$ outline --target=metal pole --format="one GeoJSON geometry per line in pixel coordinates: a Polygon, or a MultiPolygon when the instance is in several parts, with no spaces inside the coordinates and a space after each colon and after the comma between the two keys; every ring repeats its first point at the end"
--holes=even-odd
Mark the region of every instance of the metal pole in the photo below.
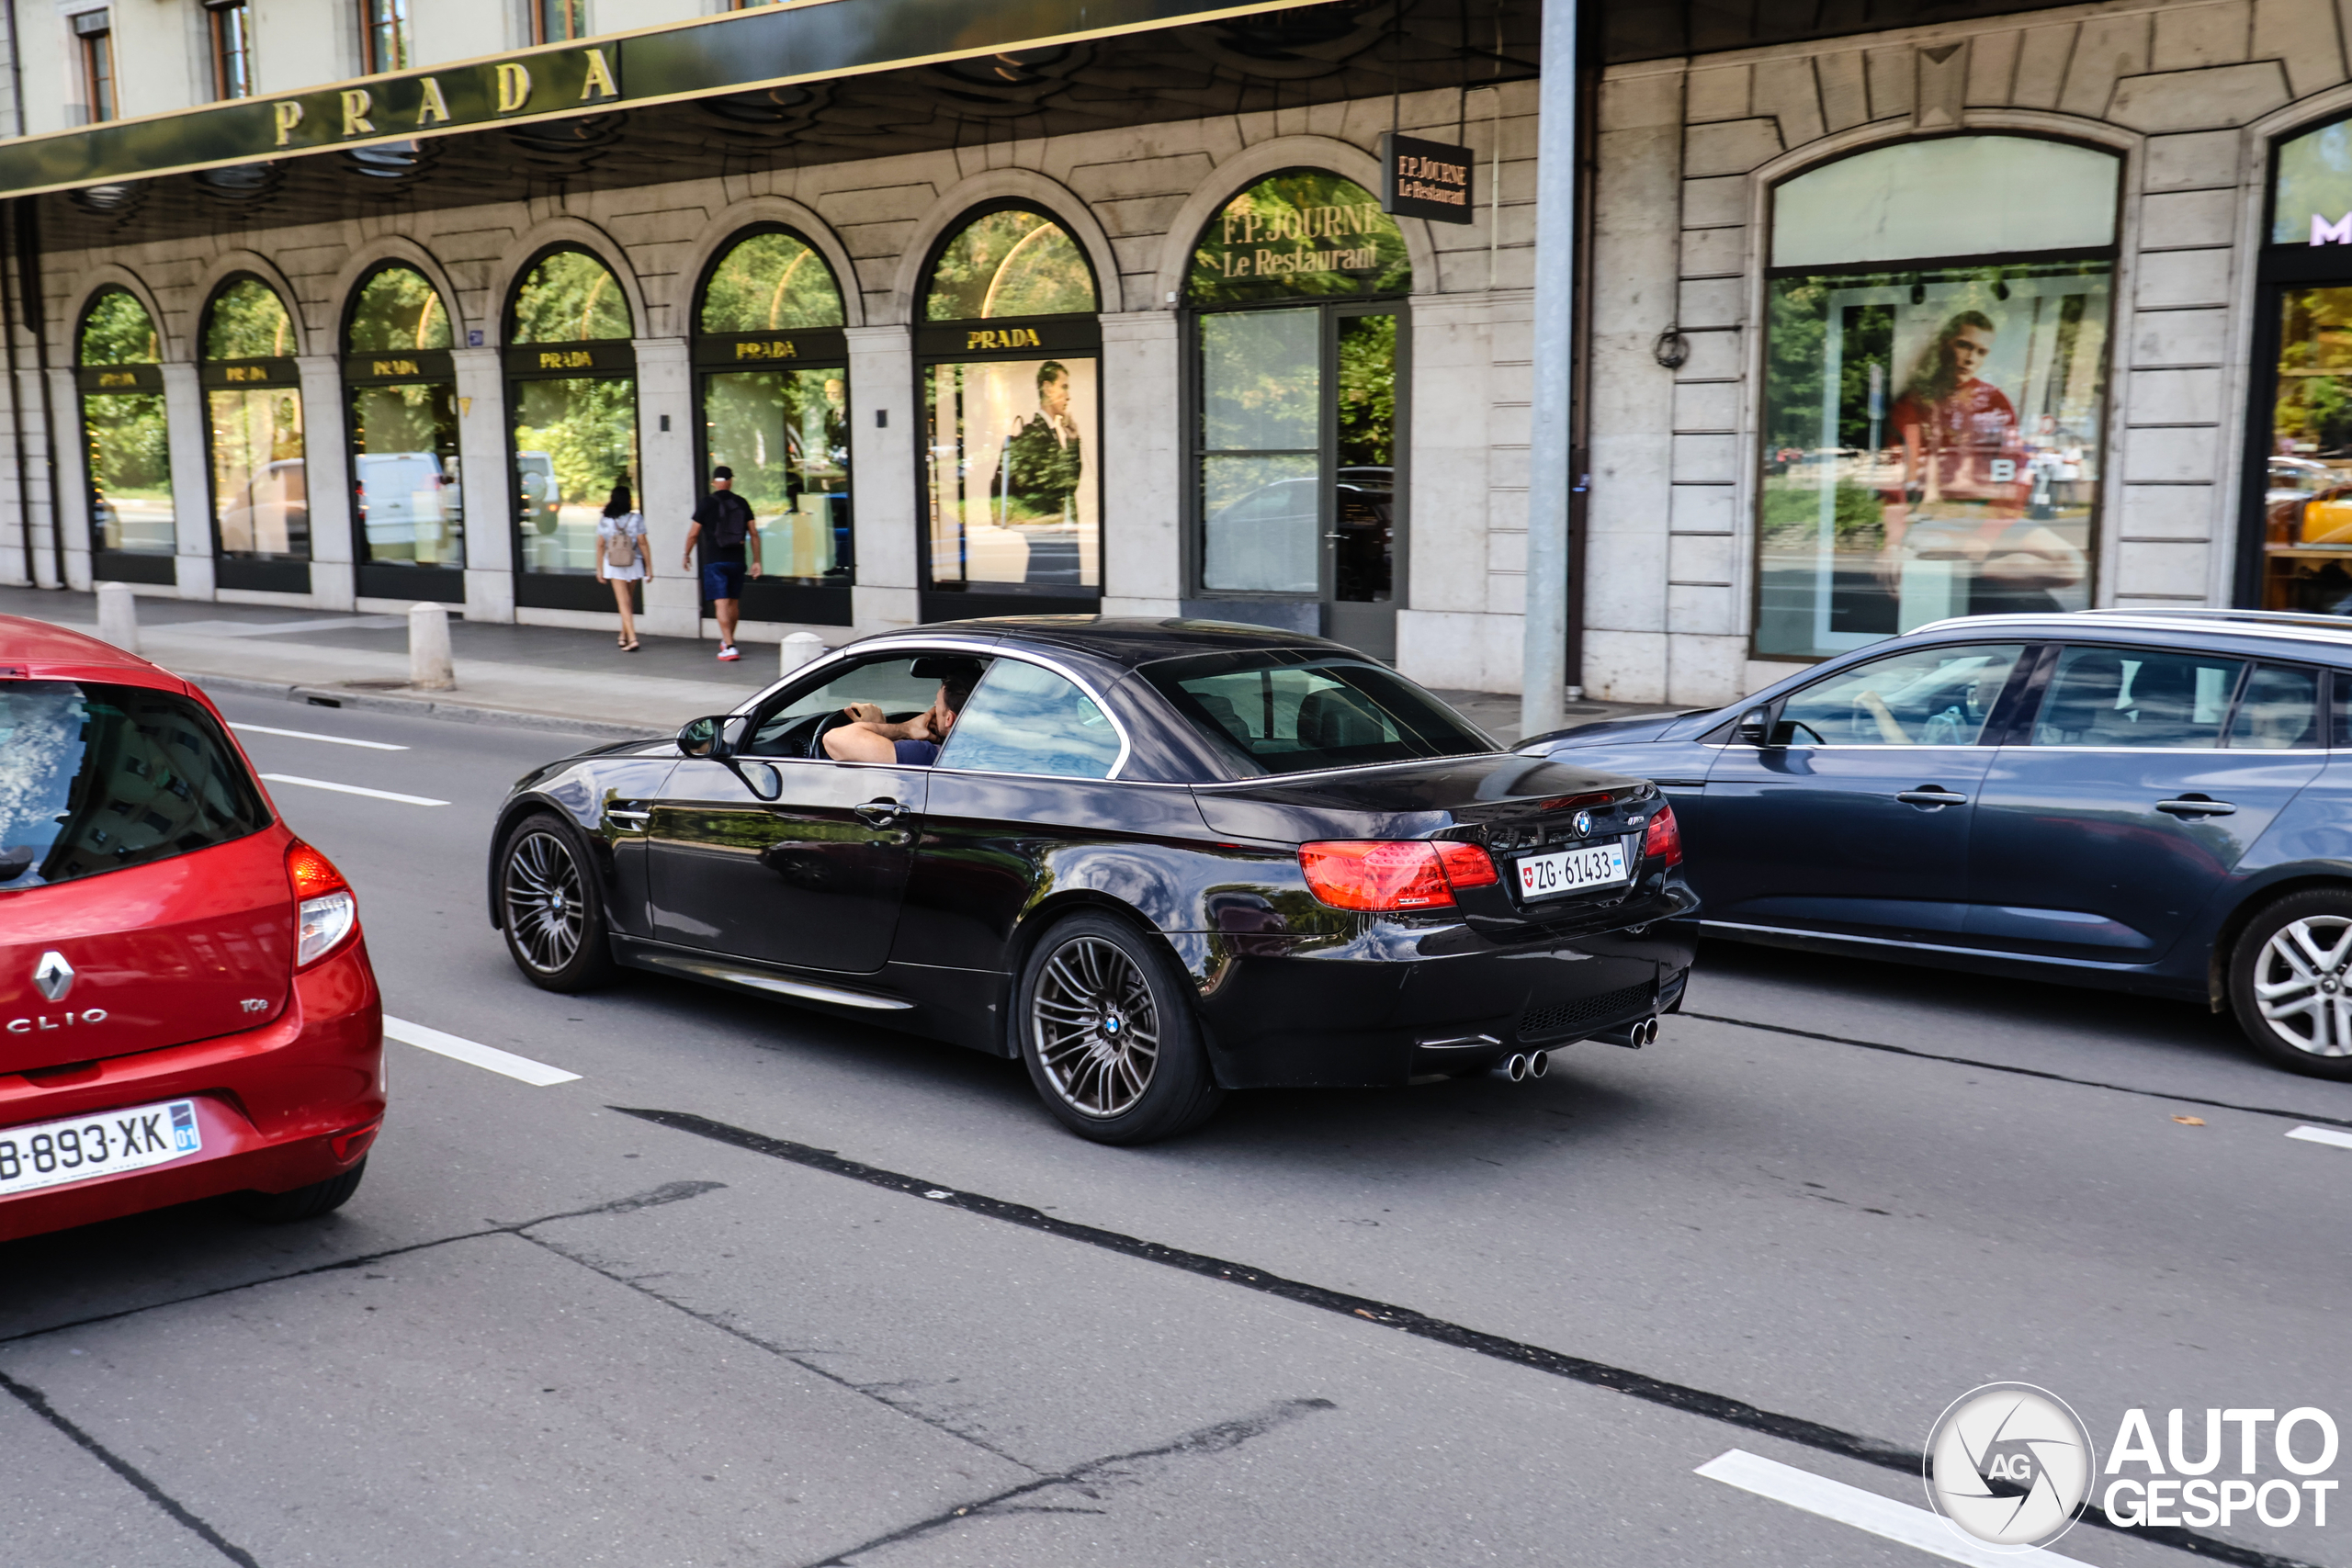
{"type": "Polygon", "coordinates": [[[1570,408],[1577,175],[1576,164],[1577,5],[1575,0],[1544,0],[1542,26],[1532,351],[1533,372],[1525,595],[1521,734],[1527,737],[1560,728],[1565,720],[1568,592],[1568,509],[1572,480],[1570,408]]]}

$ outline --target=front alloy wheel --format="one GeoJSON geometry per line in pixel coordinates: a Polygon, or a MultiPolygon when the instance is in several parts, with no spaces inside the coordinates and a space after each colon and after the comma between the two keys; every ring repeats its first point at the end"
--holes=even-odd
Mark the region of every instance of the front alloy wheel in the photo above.
{"type": "Polygon", "coordinates": [[[2352,1079],[2352,892],[2319,889],[2287,897],[2256,916],[2242,935],[2231,963],[2231,998],[2237,1019],[2253,1043],[2276,1063],[2312,1076],[2352,1079]]]}
{"type": "Polygon", "coordinates": [[[1043,1101],[1064,1125],[1093,1141],[1128,1145],[1172,1135],[1204,1121],[1221,1100],[1194,1019],[1187,978],[1161,942],[1111,913],[1088,911],[1069,915],[1046,931],[1030,953],[1018,979],[1013,1017],[1017,1046],[1043,1101]]]}
{"type": "Polygon", "coordinates": [[[544,988],[566,993],[588,988],[607,977],[610,965],[600,895],[567,833],[551,816],[537,814],[525,819],[509,833],[500,861],[500,912],[510,954],[526,977],[544,988]]]}

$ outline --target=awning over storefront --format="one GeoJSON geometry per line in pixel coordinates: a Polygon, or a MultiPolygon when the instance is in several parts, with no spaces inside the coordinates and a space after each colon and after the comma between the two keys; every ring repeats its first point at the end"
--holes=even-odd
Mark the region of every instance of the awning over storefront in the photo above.
{"type": "Polygon", "coordinates": [[[0,146],[0,196],[42,195],[44,248],[129,243],[253,223],[306,222],[901,153],[1522,78],[1534,74],[1536,9],[1525,0],[1328,0],[1325,4],[1216,4],[1206,0],[816,0],[736,12],[667,28],[23,139],[0,146]]]}

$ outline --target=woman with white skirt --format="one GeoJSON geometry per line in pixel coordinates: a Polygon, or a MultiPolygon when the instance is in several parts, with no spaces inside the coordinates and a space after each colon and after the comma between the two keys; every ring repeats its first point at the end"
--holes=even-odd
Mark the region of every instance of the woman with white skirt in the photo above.
{"type": "Polygon", "coordinates": [[[634,628],[633,584],[650,580],[645,525],[641,514],[634,508],[628,485],[624,478],[614,486],[598,525],[597,573],[599,581],[611,583],[621,622],[618,648],[628,653],[640,650],[634,628]]]}

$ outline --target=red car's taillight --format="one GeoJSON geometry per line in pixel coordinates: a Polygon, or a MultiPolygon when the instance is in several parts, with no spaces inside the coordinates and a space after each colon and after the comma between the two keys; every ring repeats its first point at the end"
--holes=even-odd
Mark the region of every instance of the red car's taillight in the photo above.
{"type": "Polygon", "coordinates": [[[356,924],[356,898],[345,880],[323,854],[298,840],[288,845],[286,857],[287,871],[297,905],[296,970],[304,969],[329,955],[353,932],[356,924]]]}
{"type": "Polygon", "coordinates": [[[1311,891],[1324,903],[1343,909],[1368,911],[1403,911],[1453,907],[1455,889],[1495,885],[1499,877],[1488,854],[1478,845],[1447,840],[1338,840],[1306,843],[1298,850],[1301,866],[1311,891]]]}
{"type": "Polygon", "coordinates": [[[1645,858],[1660,859],[1668,867],[1682,863],[1683,854],[1679,828],[1670,806],[1661,805],[1650,820],[1645,831],[1644,852],[1645,858]]]}

